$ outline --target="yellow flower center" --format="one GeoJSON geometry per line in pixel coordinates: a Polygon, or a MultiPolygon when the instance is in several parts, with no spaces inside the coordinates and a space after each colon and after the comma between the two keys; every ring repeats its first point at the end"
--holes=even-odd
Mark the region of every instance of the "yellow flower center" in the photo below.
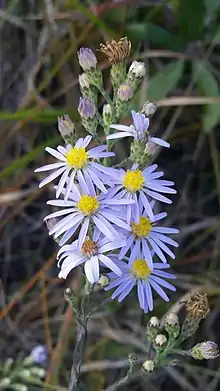
{"type": "Polygon", "coordinates": [[[132,193],[136,193],[135,192],[140,190],[142,187],[144,183],[144,177],[141,171],[139,170],[132,171],[128,170],[124,177],[123,182],[123,184],[126,189],[132,193]]]}
{"type": "Polygon", "coordinates": [[[148,235],[152,228],[152,224],[148,218],[142,216],[142,218],[141,216],[138,224],[137,224],[133,222],[131,224],[132,232],[135,236],[140,237],[145,237],[148,235]]]}
{"type": "Polygon", "coordinates": [[[80,169],[84,167],[86,164],[88,160],[88,152],[85,151],[85,148],[80,147],[80,148],[73,147],[70,151],[66,153],[66,158],[68,165],[72,168],[80,169]]]}
{"type": "Polygon", "coordinates": [[[81,250],[82,254],[86,256],[91,257],[96,254],[97,254],[98,250],[98,246],[96,242],[94,242],[90,239],[88,240],[86,240],[83,244],[81,250]]]}
{"type": "Polygon", "coordinates": [[[80,211],[83,212],[86,216],[94,214],[97,210],[99,206],[99,202],[98,202],[96,197],[94,197],[87,195],[82,195],[77,205],[80,211]]]}
{"type": "Polygon", "coordinates": [[[139,279],[145,279],[151,274],[151,270],[148,266],[145,260],[141,258],[139,258],[135,260],[132,265],[131,271],[134,276],[139,279]]]}

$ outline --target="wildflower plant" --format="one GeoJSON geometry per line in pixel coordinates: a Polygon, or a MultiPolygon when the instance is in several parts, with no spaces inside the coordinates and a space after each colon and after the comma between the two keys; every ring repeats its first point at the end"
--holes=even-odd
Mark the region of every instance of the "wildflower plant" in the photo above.
{"type": "MultiPolygon", "coordinates": [[[[49,232],[60,246],[57,256],[60,278],[70,279],[76,269],[82,271],[79,275],[83,285],[80,304],[75,292],[70,287],[65,290],[65,298],[75,311],[78,327],[69,391],[75,390],[78,383],[87,333],[87,323],[90,316],[94,311],[93,296],[98,287],[104,288],[100,294],[104,296],[104,292],[111,292],[111,299],[117,299],[120,303],[128,297],[133,290],[137,297],[137,304],[144,313],[150,313],[154,308],[154,296],[169,302],[171,293],[175,291],[175,275],[171,272],[169,261],[175,258],[174,249],[178,247],[178,242],[172,237],[180,231],[175,227],[167,227],[165,218],[168,214],[160,210],[162,204],[171,204],[176,191],[173,181],[164,179],[164,174],[153,161],[159,147],[171,148],[169,143],[151,133],[151,118],[157,108],[152,102],[146,102],[141,110],[135,111],[132,105],[133,99],[146,73],[145,63],[135,61],[127,68],[127,64],[131,50],[131,44],[125,37],[116,42],[114,40],[101,45],[100,51],[107,59],[111,67],[110,74],[112,89],[110,95],[105,91],[102,74],[95,54],[88,48],[81,48],[78,53],[78,60],[83,72],[79,77],[79,85],[81,92],[78,110],[82,125],[87,133],[84,137],[77,137],[75,126],[67,115],[58,119],[58,128],[64,142],[55,149],[48,146],[45,150],[55,158],[54,162],[34,170],[38,173],[49,173],[38,185],[42,187],[54,181],[55,198],[46,202],[57,209],[45,217],[49,232]],[[114,152],[114,144],[125,138],[130,139],[130,149],[125,160],[119,161],[114,152]],[[97,103],[99,94],[103,96],[105,102],[101,110],[97,103]],[[129,125],[124,125],[120,121],[128,115],[129,125]]],[[[164,332],[161,328],[159,319],[153,315],[147,326],[147,343],[153,346],[142,365],[142,373],[147,374],[154,372],[160,366],[167,365],[167,359],[179,344],[195,332],[208,310],[205,296],[197,294],[186,302],[188,313],[182,327],[176,314],[169,314],[165,317],[164,332]]],[[[209,341],[195,346],[188,354],[197,359],[217,357],[217,353],[214,343],[209,341]]],[[[131,375],[136,368],[135,354],[131,353],[128,360],[130,365],[127,377],[131,375]]]]}

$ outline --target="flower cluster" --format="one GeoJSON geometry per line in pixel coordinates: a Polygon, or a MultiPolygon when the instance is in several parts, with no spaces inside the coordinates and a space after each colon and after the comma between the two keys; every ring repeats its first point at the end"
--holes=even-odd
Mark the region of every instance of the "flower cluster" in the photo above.
{"type": "Polygon", "coordinates": [[[104,289],[109,290],[115,288],[112,298],[117,298],[120,303],[134,287],[136,289],[140,307],[146,312],[153,310],[153,290],[167,302],[169,299],[164,289],[175,291],[175,287],[167,281],[176,277],[166,270],[170,268],[168,257],[174,259],[175,255],[169,247],[177,247],[178,243],[169,236],[178,233],[177,229],[163,226],[160,222],[168,215],[164,212],[155,213],[156,201],[168,204],[173,203],[169,196],[176,193],[173,182],[163,179],[164,173],[158,169],[157,164],[142,164],[130,154],[131,164],[122,168],[112,167],[109,163],[114,160],[113,141],[123,137],[131,137],[136,144],[142,148],[144,157],[156,146],[170,147],[169,143],[150,134],[149,129],[149,118],[143,113],[131,111],[133,123],[129,126],[118,124],[122,112],[130,100],[146,72],[145,64],[134,61],[126,74],[124,60],[130,55],[131,43],[125,38],[118,42],[112,41],[101,47],[103,53],[107,56],[114,70],[113,84],[114,100],[108,98],[103,110],[103,117],[99,114],[95,99],[100,91],[106,99],[103,91],[101,70],[97,68],[97,59],[91,49],[81,48],[78,53],[79,62],[84,72],[79,79],[82,94],[78,109],[84,128],[91,134],[81,138],[71,137],[71,131],[75,129],[68,116],[59,119],[59,130],[65,142],[65,146],[59,145],[56,150],[47,146],[46,151],[57,160],[53,163],[48,164],[35,170],[40,173],[50,171],[49,175],[40,182],[40,188],[56,180],[55,190],[56,198],[46,202],[59,209],[45,217],[50,233],[61,247],[58,253],[59,278],[66,278],[74,268],[84,266],[85,276],[91,284],[98,283],[100,276],[100,269],[104,267],[111,270],[107,275],[110,282],[104,289]],[[104,124],[107,144],[102,144],[97,133],[97,126],[104,124]],[[120,131],[116,133],[111,133],[112,129],[120,131]],[[121,75],[117,74],[121,69],[121,75]]]}

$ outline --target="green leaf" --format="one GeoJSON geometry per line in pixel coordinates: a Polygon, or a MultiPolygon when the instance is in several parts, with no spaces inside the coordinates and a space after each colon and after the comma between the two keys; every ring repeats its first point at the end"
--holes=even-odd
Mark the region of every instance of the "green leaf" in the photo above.
{"type": "Polygon", "coordinates": [[[126,34],[130,39],[138,41],[142,40],[142,41],[146,40],[146,39],[167,49],[177,50],[181,50],[183,47],[183,42],[176,36],[172,34],[167,30],[156,25],[152,23],[132,23],[127,26],[125,30],[126,34]]]}
{"type": "Polygon", "coordinates": [[[185,41],[195,40],[201,37],[203,32],[204,27],[205,13],[205,9],[204,0],[180,0],[179,9],[179,13],[180,31],[182,36],[185,41]]]}
{"type": "MultiPolygon", "coordinates": [[[[198,61],[193,63],[193,79],[198,89],[199,93],[208,97],[219,97],[219,91],[218,84],[210,69],[209,70],[209,65],[198,61]]],[[[214,104],[209,104],[205,106],[203,117],[203,128],[204,132],[208,133],[219,123],[220,117],[220,107],[218,103],[214,104]]]]}
{"type": "Polygon", "coordinates": [[[60,136],[56,136],[54,137],[49,139],[40,145],[37,146],[31,150],[31,151],[24,155],[14,160],[10,165],[3,169],[0,173],[0,179],[6,178],[7,177],[16,172],[16,175],[18,170],[23,168],[25,167],[37,157],[42,153],[47,146],[53,146],[60,141],[60,136]]]}
{"type": "Polygon", "coordinates": [[[182,60],[177,60],[179,61],[174,61],[169,64],[166,66],[159,72],[150,79],[148,87],[148,99],[153,101],[156,100],[163,98],[174,88],[177,83],[181,78],[183,71],[184,61],[182,60]]]}
{"type": "Polygon", "coordinates": [[[206,12],[207,16],[211,16],[212,17],[216,11],[220,8],[220,0],[204,0],[205,2],[206,12]]]}

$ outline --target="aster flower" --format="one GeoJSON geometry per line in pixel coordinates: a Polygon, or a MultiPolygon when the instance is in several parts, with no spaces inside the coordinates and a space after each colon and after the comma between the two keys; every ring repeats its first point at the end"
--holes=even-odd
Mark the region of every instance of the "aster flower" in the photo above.
{"type": "Polygon", "coordinates": [[[179,232],[177,229],[168,227],[158,226],[157,223],[166,217],[167,213],[163,212],[161,213],[155,214],[153,218],[149,218],[146,212],[140,203],[136,205],[135,210],[133,207],[133,212],[131,218],[131,227],[132,231],[127,234],[127,241],[125,246],[120,250],[119,258],[123,258],[126,254],[131,248],[131,255],[137,248],[141,249],[146,259],[148,259],[148,264],[150,268],[153,267],[153,263],[151,255],[151,250],[155,250],[154,251],[163,263],[167,262],[165,254],[169,255],[173,260],[175,257],[174,253],[168,248],[167,244],[174,247],[178,247],[178,243],[172,239],[167,236],[170,234],[175,234],[179,232]]]}
{"type": "MultiPolygon", "coordinates": [[[[176,194],[176,190],[171,188],[174,184],[174,182],[160,179],[164,174],[162,171],[154,172],[158,166],[156,164],[149,166],[143,171],[139,170],[137,165],[135,163],[131,169],[126,171],[122,169],[118,170],[112,168],[111,173],[112,179],[115,184],[115,188],[110,191],[110,194],[117,194],[118,198],[124,197],[128,199],[134,199],[136,207],[140,203],[141,203],[149,216],[152,220],[154,217],[152,209],[150,202],[153,199],[158,200],[162,202],[170,204],[172,201],[160,193],[176,194]]],[[[127,221],[129,225],[130,223],[132,210],[133,206],[129,205],[127,209],[127,221]]]]}
{"type": "Polygon", "coordinates": [[[145,142],[150,141],[158,145],[169,148],[170,144],[167,142],[159,138],[150,136],[148,130],[149,124],[149,120],[144,114],[138,113],[133,110],[131,112],[133,120],[133,124],[129,126],[117,124],[113,124],[109,127],[115,129],[121,131],[107,136],[108,141],[110,139],[116,139],[128,137],[132,137],[136,140],[142,141],[145,142]]]}
{"type": "Polygon", "coordinates": [[[107,194],[102,193],[98,195],[94,192],[94,187],[90,185],[89,180],[88,182],[89,190],[85,182],[81,181],[81,190],[79,190],[75,184],[72,184],[72,192],[70,192],[68,201],[62,200],[51,200],[47,202],[47,204],[65,208],[46,216],[45,220],[66,215],[68,216],[62,218],[49,232],[49,235],[53,235],[55,239],[64,233],[65,233],[59,243],[62,246],[76,231],[80,226],[80,230],[78,238],[78,245],[80,249],[87,235],[89,224],[93,223],[95,227],[109,239],[114,241],[119,235],[113,225],[115,225],[129,231],[131,229],[125,221],[126,216],[121,215],[118,217],[116,209],[123,210],[120,206],[132,204],[134,201],[132,200],[114,197],[110,198],[107,194]]]}
{"type": "Polygon", "coordinates": [[[93,235],[93,239],[86,238],[80,250],[78,248],[78,240],[74,241],[71,245],[66,245],[61,248],[57,255],[59,260],[58,267],[61,267],[61,270],[58,276],[65,279],[72,269],[80,265],[84,264],[85,273],[87,278],[90,283],[94,283],[98,282],[100,274],[100,264],[103,265],[111,270],[119,276],[123,273],[121,271],[119,268],[113,259],[112,260],[111,254],[106,255],[105,253],[119,248],[123,245],[123,241],[120,239],[114,240],[116,241],[111,241],[107,238],[99,235],[99,231],[95,230],[93,235]]]}
{"type": "Polygon", "coordinates": [[[86,148],[92,139],[92,136],[87,136],[84,138],[79,138],[74,147],[69,144],[66,147],[60,146],[56,150],[47,146],[46,151],[59,160],[56,162],[36,169],[35,172],[53,171],[53,173],[40,182],[39,186],[40,188],[51,182],[58,177],[61,176],[56,191],[56,198],[59,197],[67,181],[68,183],[65,195],[65,200],[69,199],[68,198],[74,181],[76,177],[80,185],[83,183],[83,187],[87,187],[86,182],[90,182],[91,186],[96,185],[102,192],[107,192],[107,191],[103,183],[106,183],[107,176],[103,175],[103,169],[101,165],[91,160],[114,156],[114,153],[110,152],[106,152],[106,145],[99,146],[86,151],[86,148]]]}
{"type": "Polygon", "coordinates": [[[112,272],[108,274],[111,279],[110,284],[104,290],[109,290],[113,288],[116,288],[112,295],[112,299],[116,298],[120,302],[128,295],[135,286],[137,287],[137,293],[140,306],[144,311],[145,313],[153,310],[153,302],[152,289],[162,298],[166,301],[170,301],[162,287],[172,291],[177,289],[165,279],[175,279],[175,276],[163,270],[169,268],[170,264],[154,263],[150,268],[148,262],[148,261],[140,250],[136,249],[130,257],[128,264],[122,261],[118,261],[117,265],[118,265],[122,272],[122,276],[118,276],[112,272]]]}

